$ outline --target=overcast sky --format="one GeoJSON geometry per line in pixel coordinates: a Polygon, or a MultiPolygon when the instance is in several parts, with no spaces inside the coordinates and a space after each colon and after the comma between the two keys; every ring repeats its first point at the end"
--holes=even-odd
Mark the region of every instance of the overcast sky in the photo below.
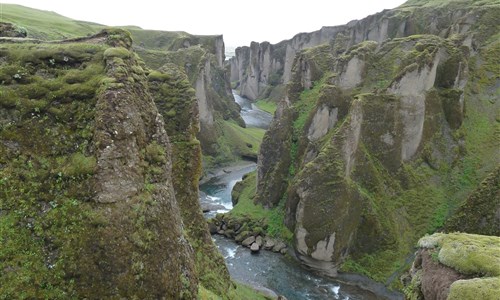
{"type": "Polygon", "coordinates": [[[292,38],[296,33],[316,31],[323,26],[342,25],[354,19],[360,19],[385,9],[390,9],[401,5],[406,0],[309,0],[291,1],[255,0],[241,1],[219,0],[152,0],[130,1],[83,0],[78,1],[42,0],[8,0],[1,3],[14,3],[45,10],[53,11],[65,16],[75,19],[95,22],[111,26],[124,25],[136,25],[146,29],[153,29],[169,31],[184,31],[194,34],[223,34],[226,46],[238,46],[249,45],[251,41],[276,43],[282,40],[292,38]]]}

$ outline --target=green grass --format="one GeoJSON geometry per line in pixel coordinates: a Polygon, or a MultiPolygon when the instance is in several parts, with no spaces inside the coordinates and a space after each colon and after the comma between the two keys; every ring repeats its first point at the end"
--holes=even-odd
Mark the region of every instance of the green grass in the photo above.
{"type": "Polygon", "coordinates": [[[254,103],[258,108],[271,114],[274,114],[277,108],[277,106],[276,102],[270,101],[268,101],[264,99],[260,100],[258,100],[258,101],[254,103]]]}
{"type": "Polygon", "coordinates": [[[235,205],[230,214],[236,216],[249,216],[255,219],[262,219],[268,217],[269,213],[262,205],[254,203],[253,198],[256,192],[256,171],[248,174],[245,180],[245,186],[241,192],[240,197],[239,196],[240,201],[235,205]]]}
{"type": "Polygon", "coordinates": [[[267,296],[253,288],[242,283],[234,282],[234,288],[230,288],[228,294],[222,297],[215,294],[201,285],[199,286],[198,295],[198,300],[220,300],[224,299],[235,300],[269,300],[274,299],[267,296]]]}
{"type": "Polygon", "coordinates": [[[500,277],[493,277],[489,278],[477,278],[466,280],[459,280],[454,282],[450,287],[450,292],[447,299],[450,300],[482,299],[487,300],[496,300],[500,294],[500,277]]]}
{"type": "Polygon", "coordinates": [[[262,220],[262,222],[268,225],[266,232],[268,235],[282,239],[286,241],[290,241],[292,237],[292,233],[284,226],[284,218],[285,214],[284,209],[284,200],[276,207],[272,209],[266,209],[260,204],[255,204],[254,199],[256,192],[256,171],[253,172],[249,173],[243,182],[244,186],[240,193],[238,202],[231,211],[229,215],[238,217],[249,218],[253,220],[262,220]]]}
{"type": "Polygon", "coordinates": [[[26,29],[28,33],[28,37],[45,40],[57,40],[82,36],[93,34],[106,27],[106,26],[90,22],[78,21],[65,17],[54,12],[39,10],[19,5],[9,4],[2,4],[3,12],[0,21],[13,23],[26,29]]]}
{"type": "Polygon", "coordinates": [[[218,149],[218,154],[214,161],[214,165],[223,164],[232,161],[238,160],[242,158],[248,158],[257,159],[257,157],[259,150],[265,131],[264,129],[256,128],[245,128],[241,127],[233,121],[223,120],[220,124],[222,129],[222,133],[218,139],[217,143],[218,149]]]}

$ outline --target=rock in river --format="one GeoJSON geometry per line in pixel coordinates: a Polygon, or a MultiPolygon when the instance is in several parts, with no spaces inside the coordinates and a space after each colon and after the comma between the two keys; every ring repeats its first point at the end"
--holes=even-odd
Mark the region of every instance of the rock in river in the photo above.
{"type": "Polygon", "coordinates": [[[250,247],[250,245],[252,245],[255,241],[255,237],[253,236],[251,236],[247,238],[242,242],[242,245],[246,247],[250,247]]]}

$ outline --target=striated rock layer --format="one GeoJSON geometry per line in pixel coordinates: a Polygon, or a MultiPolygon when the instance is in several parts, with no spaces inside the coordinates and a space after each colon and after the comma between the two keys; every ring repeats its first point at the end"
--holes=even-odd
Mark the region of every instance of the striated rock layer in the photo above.
{"type": "MultiPolygon", "coordinates": [[[[293,243],[299,256],[310,265],[320,266],[329,274],[334,274],[340,266],[346,271],[362,273],[394,287],[400,286],[397,279],[414,244],[421,235],[439,228],[483,178],[499,164],[498,147],[494,137],[498,122],[496,113],[499,109],[495,90],[499,83],[498,60],[500,45],[495,37],[499,28],[492,15],[499,14],[500,6],[494,1],[447,1],[437,4],[432,1],[410,1],[401,7],[332,29],[325,28],[312,34],[301,34],[290,40],[271,47],[298,45],[300,39],[318,46],[297,51],[288,72],[284,52],[274,58],[284,67],[282,82],[287,82],[287,88],[261,147],[258,164],[256,202],[270,208],[285,206],[285,224],[294,234],[293,243]],[[444,19],[442,13],[454,11],[444,19]],[[326,32],[335,32],[328,38],[326,32]]],[[[490,203],[498,200],[494,186],[484,201],[490,203]]],[[[486,216],[480,220],[493,220],[495,212],[483,212],[486,216]]],[[[239,76],[242,92],[247,78],[239,76]]],[[[470,211],[471,219],[476,220],[475,211],[470,211]]],[[[233,63],[244,58],[237,56],[233,63]]],[[[248,51],[240,47],[239,53],[248,51]]]]}
{"type": "MultiPolygon", "coordinates": [[[[325,26],[316,32],[298,34],[291,39],[276,44],[252,42],[250,46],[238,47],[235,52],[235,56],[229,60],[231,72],[230,80],[238,85],[242,96],[253,100],[270,94],[268,88],[272,88],[280,84],[287,84],[292,78],[292,70],[296,54],[302,50],[324,44],[331,43],[334,54],[341,54],[347,49],[364,41],[374,41],[378,43],[391,39],[420,34],[431,34],[445,38],[460,34],[466,34],[476,21],[478,16],[473,13],[470,8],[475,6],[477,1],[462,1],[448,1],[444,4],[434,4],[430,1],[409,1],[398,8],[377,13],[361,20],[354,20],[345,25],[335,26],[325,26]]],[[[472,36],[468,36],[467,43],[472,43],[472,36]]],[[[355,65],[351,65],[352,70],[355,65]]],[[[351,64],[355,64],[354,60],[351,64]]]]}

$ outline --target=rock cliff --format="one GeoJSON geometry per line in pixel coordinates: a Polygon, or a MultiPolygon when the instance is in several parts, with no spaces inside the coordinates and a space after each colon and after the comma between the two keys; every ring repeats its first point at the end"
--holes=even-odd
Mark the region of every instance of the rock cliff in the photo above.
{"type": "Polygon", "coordinates": [[[132,35],[137,44],[135,48],[138,53],[145,61],[148,66],[154,69],[159,69],[167,63],[171,63],[176,65],[187,74],[189,81],[194,89],[198,105],[200,129],[197,135],[204,154],[213,157],[228,156],[226,149],[219,148],[220,138],[226,134],[223,124],[223,120],[231,120],[244,128],[244,123],[239,114],[240,109],[234,100],[230,86],[228,75],[224,66],[224,44],[222,36],[196,36],[185,33],[176,33],[159,31],[131,30],[132,35]]]}
{"type": "MultiPolygon", "coordinates": [[[[288,68],[285,56],[277,56],[269,61],[281,62],[283,73],[280,81],[288,83],[271,126],[264,139],[259,156],[256,202],[271,208],[285,206],[285,223],[294,234],[293,243],[299,256],[310,264],[320,266],[330,275],[342,265],[342,270],[362,273],[394,287],[399,286],[396,275],[404,268],[405,258],[418,238],[443,226],[446,219],[489,172],[499,164],[498,148],[493,139],[498,122],[496,113],[499,109],[495,94],[498,78],[498,25],[492,17],[500,11],[500,6],[494,1],[442,1],[410,1],[395,10],[386,11],[346,25],[323,29],[315,33],[297,35],[294,39],[260,49],[259,55],[278,49],[288,49],[280,54],[296,51],[288,68]]],[[[231,64],[248,62],[248,68],[231,67],[243,74],[249,70],[259,79],[255,70],[272,70],[268,65],[250,65],[270,59],[244,59],[242,55],[247,52],[253,58],[260,45],[254,44],[248,49],[240,48],[231,64]]],[[[238,75],[241,91],[260,91],[243,87],[250,79],[238,75]]],[[[494,198],[484,200],[490,204],[494,198]]],[[[247,97],[259,96],[257,92],[247,97]]]]}
{"type": "MultiPolygon", "coordinates": [[[[277,44],[251,42],[250,46],[237,47],[234,57],[229,60],[231,75],[230,79],[239,87],[241,95],[253,100],[262,97],[266,98],[269,94],[271,89],[281,84],[286,84],[292,79],[292,68],[296,54],[302,50],[327,43],[332,43],[334,53],[340,54],[349,48],[363,41],[374,41],[380,43],[386,40],[420,34],[431,34],[445,38],[460,34],[466,34],[476,21],[477,16],[469,9],[478,5],[478,1],[468,1],[459,0],[440,3],[433,1],[409,1],[396,9],[383,11],[360,20],[354,20],[345,25],[335,26],[326,26],[315,32],[298,34],[289,40],[285,40],[277,44]]],[[[467,43],[472,43],[472,36],[468,36],[467,43]]]]}
{"type": "Polygon", "coordinates": [[[458,233],[441,234],[437,233],[420,239],[418,243],[419,249],[408,275],[405,279],[406,283],[405,292],[408,299],[493,299],[497,298],[500,291],[500,237],[458,233]]]}
{"type": "Polygon", "coordinates": [[[2,246],[0,253],[0,295],[4,298],[92,298],[197,299],[199,284],[222,296],[229,290],[229,275],[210,238],[198,204],[197,187],[201,164],[200,145],[195,136],[198,130],[198,111],[195,94],[186,77],[176,66],[166,65],[159,71],[151,71],[133,50],[131,35],[124,30],[108,29],[93,36],[59,42],[25,41],[2,39],[0,46],[0,175],[0,222],[2,246]]]}

